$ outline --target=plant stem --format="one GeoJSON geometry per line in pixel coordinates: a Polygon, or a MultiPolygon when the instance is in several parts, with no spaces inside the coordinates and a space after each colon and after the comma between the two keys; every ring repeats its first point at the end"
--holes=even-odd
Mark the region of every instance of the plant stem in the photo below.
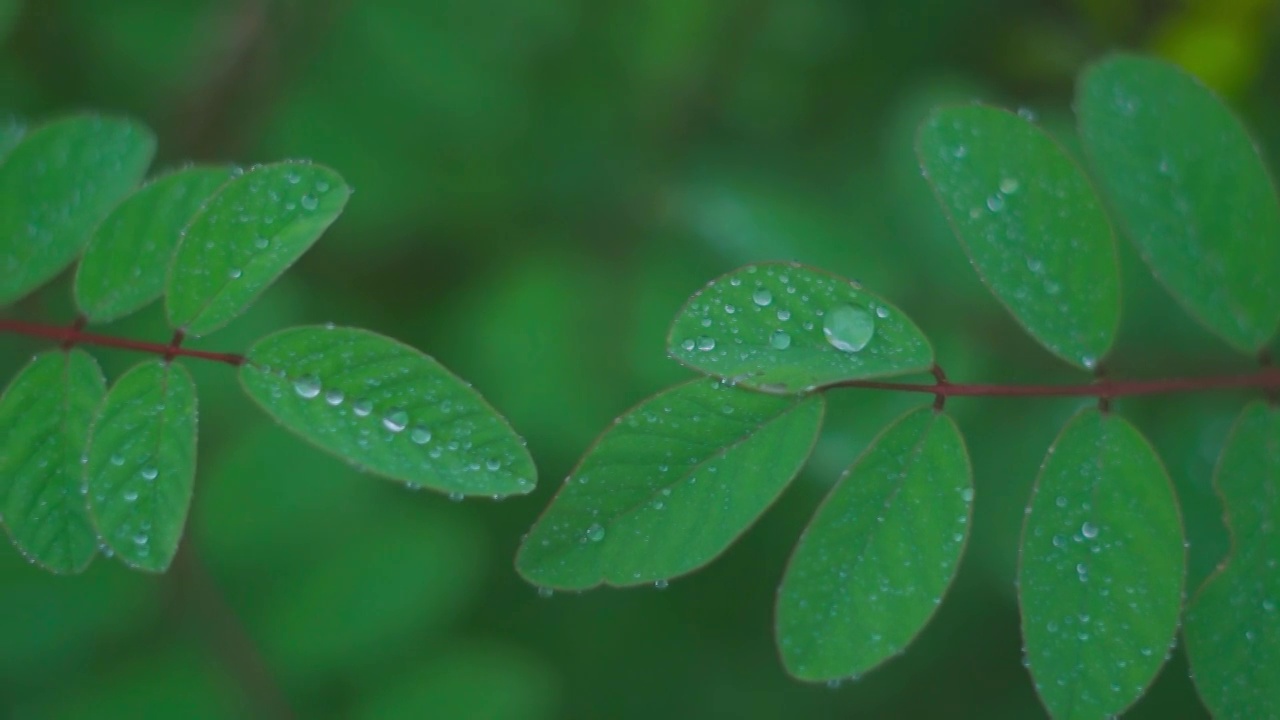
{"type": "Polygon", "coordinates": [[[1247,388],[1280,391],[1280,368],[1266,367],[1252,373],[1216,376],[1170,378],[1143,380],[1120,380],[1104,379],[1086,384],[1064,385],[1017,385],[953,383],[945,381],[934,383],[907,383],[866,380],[851,380],[823,386],[823,390],[837,388],[855,388],[932,394],[939,397],[969,396],[974,397],[1092,397],[1101,398],[1247,388]]]}
{"type": "Polygon", "coordinates": [[[181,334],[176,334],[174,341],[169,344],[154,343],[87,332],[82,331],[83,322],[79,321],[69,327],[61,327],[0,318],[0,333],[11,333],[52,340],[61,344],[64,350],[78,344],[95,345],[155,354],[171,359],[175,357],[188,357],[220,362],[235,366],[243,365],[246,361],[244,355],[187,349],[178,346],[182,338],[181,334]]]}

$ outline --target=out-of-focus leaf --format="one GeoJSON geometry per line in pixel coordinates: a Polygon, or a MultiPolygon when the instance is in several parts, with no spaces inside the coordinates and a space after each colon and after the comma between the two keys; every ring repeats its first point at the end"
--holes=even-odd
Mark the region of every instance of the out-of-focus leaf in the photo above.
{"type": "Polygon", "coordinates": [[[556,717],[557,682],[548,664],[517,649],[492,642],[475,642],[454,648],[391,679],[382,687],[363,696],[351,715],[358,720],[389,720],[408,717],[439,717],[454,720],[533,720],[556,717]],[[500,679],[501,690],[495,692],[495,679],[500,679]]]}
{"type": "Polygon", "coordinates": [[[661,392],[620,417],[588,451],[521,546],[516,562],[518,571],[530,582],[551,589],[586,589],[605,583],[616,587],[661,582],[703,566],[722,552],[762,514],[796,475],[814,446],[825,408],[822,397],[782,398],[728,387],[718,381],[704,378],[661,392]]]}
{"type": "Polygon", "coordinates": [[[836,680],[860,675],[901,651],[913,640],[936,610],[957,569],[968,532],[973,494],[971,470],[961,435],[951,418],[928,407],[911,411],[884,432],[848,471],[818,510],[795,550],[778,593],[776,632],[783,662],[794,676],[806,680],[836,680]]]}
{"type": "Polygon", "coordinates": [[[13,379],[0,401],[0,514],[14,544],[31,561],[58,574],[81,572],[89,565],[97,549],[97,537],[86,511],[81,487],[83,471],[81,460],[95,409],[106,391],[106,382],[95,360],[81,349],[49,351],[38,356],[13,379]]]}
{"type": "Polygon", "coordinates": [[[1110,350],[1119,321],[1120,301],[1119,272],[1111,227],[1100,201],[1082,170],[1046,132],[1015,114],[978,104],[937,110],[922,124],[916,144],[920,164],[979,275],[1020,324],[1047,349],[1075,366],[1090,369],[1110,350]]]}
{"type": "Polygon", "coordinates": [[[343,210],[351,191],[336,172],[321,165],[290,161],[256,167],[222,185],[187,226],[173,258],[166,285],[166,309],[171,325],[193,336],[205,335],[221,327],[242,312],[276,279],[306,252],[343,210]]]}
{"type": "Polygon", "coordinates": [[[497,496],[528,493],[534,487],[536,470],[524,444],[505,420],[473,389],[427,355],[394,340],[365,330],[333,327],[297,327],[280,331],[259,341],[249,351],[240,372],[243,387],[252,399],[290,431],[363,469],[410,484],[453,494],[497,496]]]}
{"type": "MultiPolygon", "coordinates": [[[[0,163],[21,140],[27,132],[26,123],[21,119],[12,115],[0,117],[0,163]]],[[[0,0],[1,7],[4,0],[0,0]]],[[[4,11],[0,9],[0,16],[4,11]]]]}
{"type": "Polygon", "coordinates": [[[183,229],[213,192],[231,177],[229,169],[220,167],[191,167],[164,176],[150,182],[118,205],[94,231],[77,268],[74,287],[77,306],[91,322],[108,322],[138,310],[160,296],[164,288],[166,271],[183,229]]]}
{"type": "Polygon", "coordinates": [[[1089,718],[1115,716],[1137,700],[1153,681],[1176,637],[1185,577],[1185,554],[1180,516],[1171,483],[1158,457],[1142,435],[1123,418],[1088,408],[1071,420],[1055,441],[1041,470],[1024,528],[1019,573],[1019,595],[1027,660],[1041,700],[1054,718],[1089,718]]]}
{"type": "Polygon", "coordinates": [[[196,460],[197,423],[196,388],[189,374],[181,364],[154,360],[139,364],[118,379],[109,390],[93,424],[89,445],[86,471],[89,512],[105,546],[132,568],[160,573],[169,567],[181,539],[192,495],[196,460]]]}
{"type": "Polygon", "coordinates": [[[1223,449],[1214,481],[1224,500],[1233,547],[1226,563],[1201,587],[1188,608],[1184,635],[1196,685],[1207,707],[1219,718],[1272,718],[1280,714],[1280,568],[1280,411],[1256,402],[1244,409],[1223,449]]]}
{"type": "Polygon", "coordinates": [[[1160,61],[1118,54],[1091,67],[1080,78],[1076,101],[1081,136],[1092,165],[1127,232],[1158,279],[1191,314],[1234,347],[1253,354],[1266,345],[1280,323],[1280,207],[1274,186],[1254,144],[1236,116],[1209,90],[1181,69],[1160,61]]]}
{"type": "Polygon", "coordinates": [[[74,116],[45,124],[27,133],[0,164],[0,307],[22,297],[63,270],[74,259],[89,238],[89,234],[118,201],[131,192],[143,176],[155,151],[155,138],[147,128],[131,120],[96,116],[74,116]]]}
{"type": "Polygon", "coordinates": [[[698,371],[730,380],[741,386],[781,393],[795,393],[841,381],[898,375],[929,370],[933,361],[932,349],[920,330],[899,310],[855,283],[815,269],[788,263],[768,263],[743,267],[715,280],[694,295],[673,321],[668,338],[668,352],[678,361],[698,371]]]}

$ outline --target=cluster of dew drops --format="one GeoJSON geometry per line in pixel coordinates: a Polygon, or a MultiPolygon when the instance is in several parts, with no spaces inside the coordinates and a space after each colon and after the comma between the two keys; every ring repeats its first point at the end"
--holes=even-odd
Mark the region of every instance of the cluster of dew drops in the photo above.
{"type": "MultiPolygon", "coordinates": [[[[835,349],[848,353],[858,353],[870,343],[876,331],[876,318],[884,319],[889,316],[888,307],[878,306],[874,311],[849,303],[840,303],[827,310],[819,309],[814,314],[822,318],[822,329],[825,340],[835,349]]],[[[771,290],[758,283],[751,295],[751,306],[759,313],[774,305],[775,297],[771,290]]],[[[701,335],[695,338],[687,338],[680,343],[683,350],[709,352],[717,348],[717,340],[709,335],[701,335]]],[[[792,346],[792,335],[781,326],[769,335],[767,342],[771,350],[784,351],[792,346]]],[[[788,275],[782,274],[777,279],[785,286],[787,294],[794,295],[798,291],[788,275]]],[[[792,320],[792,311],[778,307],[775,314],[780,324],[792,320]]],[[[742,310],[729,302],[721,306],[726,315],[736,315],[742,310]]],[[[743,282],[740,275],[728,278],[728,285],[739,288],[743,282]]],[[[710,328],[714,321],[708,316],[699,321],[703,328],[710,328]]],[[[806,332],[814,329],[813,322],[804,321],[801,325],[806,332]]],[[[803,303],[811,302],[809,296],[802,294],[799,299],[803,303]]],[[[755,266],[747,268],[747,274],[755,274],[755,266]]],[[[733,334],[737,333],[737,327],[730,329],[733,334]]],[[[772,269],[765,273],[772,276],[772,269]]],[[[716,311],[715,306],[707,310],[716,311]]]]}
{"type": "MultiPolygon", "coordinates": [[[[129,540],[136,546],[132,553],[134,557],[144,558],[149,555],[151,522],[145,518],[139,521],[136,532],[127,524],[123,524],[116,530],[116,540],[129,540]]],[[[153,485],[159,476],[159,469],[148,460],[143,462],[138,469],[137,476],[148,486],[153,485]]],[[[121,493],[121,499],[128,504],[136,503],[141,496],[136,483],[126,483],[121,493]]],[[[123,467],[127,461],[126,457],[119,453],[114,453],[107,459],[112,467],[123,467]]],[[[99,544],[99,550],[108,559],[114,555],[114,548],[103,539],[99,544]]],[[[81,495],[88,497],[90,489],[87,479],[81,482],[79,489],[81,495]]],[[[94,494],[96,504],[106,503],[106,496],[103,494],[94,494]]],[[[88,454],[81,454],[80,461],[82,465],[87,465],[89,461],[88,454]]]]}

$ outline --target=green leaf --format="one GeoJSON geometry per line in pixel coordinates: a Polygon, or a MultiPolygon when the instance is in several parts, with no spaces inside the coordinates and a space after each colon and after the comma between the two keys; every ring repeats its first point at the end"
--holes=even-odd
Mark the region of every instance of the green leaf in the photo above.
{"type": "Polygon", "coordinates": [[[658,582],[692,571],[716,558],[766,510],[799,471],[815,444],[825,408],[823,397],[787,398],[749,392],[703,378],[669,389],[645,401],[621,417],[597,439],[523,542],[516,560],[517,570],[530,582],[552,589],[586,589],[600,585],[626,586],[658,582]]]}
{"type": "Polygon", "coordinates": [[[782,659],[790,673],[804,680],[834,680],[861,675],[904,649],[930,619],[955,575],[968,532],[973,494],[971,470],[963,439],[951,418],[930,408],[919,408],[902,417],[876,439],[830,493],[803,534],[790,561],[778,595],[776,628],[782,659]]]}
{"type": "Polygon", "coordinates": [[[1111,226],[1100,201],[1082,170],[1048,134],[1029,121],[1005,111],[977,104],[937,110],[922,124],[916,141],[920,165],[977,272],[989,289],[1034,338],[1061,359],[1090,370],[1111,348],[1119,321],[1120,299],[1119,271],[1111,226]]]}
{"type": "Polygon", "coordinates": [[[696,371],[727,379],[741,386],[779,393],[796,393],[843,381],[905,374],[927,370],[933,365],[932,347],[918,328],[899,310],[853,281],[794,263],[766,263],[743,267],[713,281],[691,298],[673,321],[668,337],[668,352],[676,360],[696,371]]]}
{"type": "MultiPolygon", "coordinates": [[[[0,117],[0,161],[1,163],[26,134],[27,128],[24,122],[16,116],[9,115],[0,117]]],[[[0,10],[0,16],[4,11],[0,10]]]]}
{"type": "Polygon", "coordinates": [[[111,549],[124,563],[139,570],[162,572],[169,567],[181,539],[192,495],[196,457],[197,413],[195,385],[186,369],[177,363],[154,360],[141,363],[119,378],[107,394],[94,421],[88,451],[87,474],[89,512],[105,546],[111,549]]]}
{"type": "Polygon", "coordinates": [[[1232,552],[1224,566],[1208,579],[1189,604],[1184,632],[1186,648],[1199,694],[1216,718],[1270,718],[1280,716],[1280,575],[1280,427],[1280,410],[1255,402],[1243,411],[1223,449],[1214,480],[1227,508],[1227,520],[1232,536],[1232,552]]]}
{"type": "Polygon", "coordinates": [[[473,389],[429,356],[389,338],[365,330],[327,327],[293,327],[266,337],[251,348],[239,374],[245,391],[265,410],[290,431],[362,469],[410,484],[458,495],[504,496],[531,492],[536,470],[523,442],[504,419],[473,389]]]}
{"type": "Polygon", "coordinates": [[[81,349],[46,352],[39,355],[14,378],[0,402],[0,514],[15,545],[31,561],[56,573],[78,573],[88,567],[97,548],[97,537],[85,510],[81,486],[82,474],[81,456],[96,406],[106,392],[105,379],[95,360],[81,349]]]}
{"type": "Polygon", "coordinates": [[[63,270],[79,253],[90,233],[118,201],[130,193],[143,176],[155,151],[155,138],[148,129],[130,120],[93,116],[77,116],[49,123],[28,133],[0,164],[0,307],[22,297],[63,270]]]}
{"type": "Polygon", "coordinates": [[[184,228],[211,194],[231,177],[229,168],[220,167],[190,167],[155,179],[119,204],[95,230],[77,268],[74,287],[77,306],[92,322],[107,322],[132,313],[159,297],[164,288],[166,270],[184,228]]]}
{"type": "Polygon", "coordinates": [[[1171,483],[1155,451],[1135,428],[1122,418],[1087,408],[1069,422],[1051,448],[1039,475],[1023,531],[1019,580],[1022,629],[1030,671],[1044,705],[1055,718],[1097,718],[1117,715],[1143,694],[1156,675],[1174,641],[1180,613],[1185,574],[1185,554],[1181,522],[1171,483]]]}
{"type": "Polygon", "coordinates": [[[167,278],[166,307],[170,325],[195,337],[217,330],[245,310],[262,292],[307,251],[343,210],[351,191],[336,172],[324,166],[300,162],[283,162],[254,168],[226,183],[205,205],[187,227],[176,252],[167,278]]]}
{"type": "Polygon", "coordinates": [[[1182,70],[1160,61],[1120,54],[1090,67],[1079,80],[1076,102],[1082,140],[1090,162],[1125,229],[1158,279],[1188,312],[1237,349],[1252,353],[1265,346],[1280,324],[1280,208],[1273,185],[1257,149],[1239,120],[1212,92],[1182,70]]]}

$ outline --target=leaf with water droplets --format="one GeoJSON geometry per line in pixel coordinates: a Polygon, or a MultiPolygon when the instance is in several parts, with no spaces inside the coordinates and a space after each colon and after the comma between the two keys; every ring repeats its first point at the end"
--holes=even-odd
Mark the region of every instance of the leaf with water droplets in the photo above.
{"type": "Polygon", "coordinates": [[[9,115],[0,118],[0,163],[21,140],[27,132],[26,124],[16,116],[9,115]]]}
{"type": "Polygon", "coordinates": [[[821,395],[798,398],[753,393],[703,378],[669,389],[645,401],[621,417],[596,440],[522,544],[516,562],[518,571],[531,583],[552,589],[586,589],[602,584],[626,586],[654,583],[693,571],[717,557],[766,510],[799,471],[813,448],[823,418],[824,401],[821,395]]]}
{"type": "Polygon", "coordinates": [[[1111,226],[1099,199],[1081,168],[1049,135],[1030,121],[1000,109],[975,104],[938,109],[923,122],[916,141],[920,165],[971,261],[984,283],[1033,337],[1061,359],[1090,370],[1111,348],[1119,321],[1120,301],[1119,271],[1111,226]]]}
{"type": "Polygon", "coordinates": [[[1019,597],[1027,662],[1043,703],[1054,718],[1091,718],[1115,716],[1139,698],[1154,679],[1175,639],[1185,581],[1185,554],[1181,521],[1171,482],[1154,450],[1136,428],[1120,417],[1089,408],[1076,415],[1059,435],[1045,460],[1032,497],[1023,532],[1019,573],[1019,597]]]}
{"type": "Polygon", "coordinates": [[[830,493],[803,534],[788,565],[777,599],[776,630],[782,659],[789,672],[802,680],[827,681],[861,675],[904,649],[931,618],[955,575],[968,533],[973,493],[970,463],[960,432],[948,415],[922,407],[902,417],[876,439],[830,493]]]}
{"type": "Polygon", "coordinates": [[[88,508],[102,542],[131,568],[160,573],[169,567],[181,539],[192,495],[196,463],[197,409],[195,384],[183,365],[153,359],[135,366],[112,385],[94,420],[88,450],[86,471],[88,508]]]}
{"type": "Polygon", "coordinates": [[[927,371],[933,364],[932,347],[918,328],[900,310],[853,282],[822,271],[792,263],[765,263],[743,267],[713,281],[693,296],[673,321],[668,338],[668,351],[673,358],[695,370],[747,387],[778,393],[797,393],[842,381],[874,378],[927,371]]]}
{"type": "Polygon", "coordinates": [[[1251,354],[1264,347],[1280,325],[1280,203],[1259,151],[1240,122],[1215,94],[1186,72],[1162,61],[1118,54],[1091,67],[1080,78],[1076,99],[1081,138],[1092,167],[1126,231],[1157,278],[1189,313],[1233,346],[1251,354]]]}
{"type": "Polygon", "coordinates": [[[0,400],[0,513],[13,543],[29,559],[52,572],[73,573],[85,570],[97,550],[97,537],[87,515],[81,493],[82,466],[81,457],[96,406],[106,392],[105,378],[94,359],[82,350],[51,351],[40,354],[15,377],[0,400]]]}
{"type": "Polygon", "coordinates": [[[1226,505],[1227,522],[1232,536],[1232,551],[1226,563],[1206,581],[1189,604],[1184,632],[1186,648],[1199,694],[1216,718],[1272,718],[1280,716],[1280,575],[1280,410],[1255,402],[1242,411],[1221,454],[1215,474],[1215,484],[1226,505]]]}
{"type": "Polygon", "coordinates": [[[220,328],[248,308],[261,293],[307,251],[344,209],[351,191],[338,174],[326,166],[290,161],[256,167],[226,183],[213,195],[187,227],[175,253],[167,278],[166,307],[170,325],[198,337],[220,328]]]}
{"type": "Polygon", "coordinates": [[[107,322],[137,311],[160,296],[163,292],[167,268],[182,231],[202,205],[231,176],[229,168],[198,166],[176,171],[151,181],[118,205],[94,231],[77,268],[74,287],[77,306],[91,322],[107,322]]]}
{"type": "Polygon", "coordinates": [[[278,332],[259,341],[247,352],[248,362],[240,368],[241,383],[250,397],[285,427],[315,445],[369,472],[443,492],[497,497],[531,492],[535,483],[535,468],[524,444],[508,424],[471,386],[459,379],[432,358],[394,340],[362,329],[327,327],[295,327],[278,332]]]}
{"type": "Polygon", "coordinates": [[[91,231],[123,197],[132,191],[144,174],[155,152],[155,138],[146,128],[130,120],[92,116],[76,116],[48,123],[27,133],[0,163],[0,306],[4,306],[34,290],[68,266],[88,240],[91,231]]]}

